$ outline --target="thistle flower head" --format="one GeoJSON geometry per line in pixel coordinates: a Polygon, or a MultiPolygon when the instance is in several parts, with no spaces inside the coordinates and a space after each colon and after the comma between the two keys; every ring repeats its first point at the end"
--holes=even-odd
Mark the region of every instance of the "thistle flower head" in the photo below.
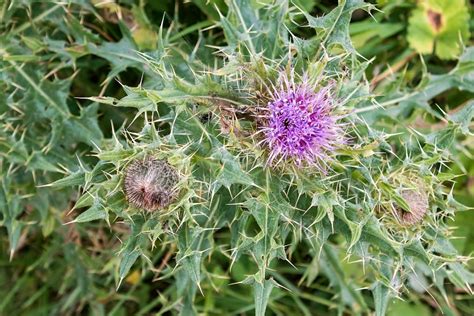
{"type": "Polygon", "coordinates": [[[164,160],[160,160],[150,157],[143,159],[138,159],[132,162],[126,170],[124,185],[126,196],[128,201],[135,206],[146,210],[151,211],[166,207],[174,201],[178,193],[176,187],[179,180],[179,175],[176,169],[175,169],[164,160]]]}
{"type": "Polygon", "coordinates": [[[337,116],[333,114],[335,102],[331,95],[331,86],[321,87],[310,84],[307,76],[303,76],[301,83],[295,83],[293,76],[281,75],[278,86],[272,94],[272,99],[268,104],[266,119],[266,125],[263,129],[265,140],[270,150],[269,161],[270,165],[279,157],[278,161],[289,159],[294,160],[298,166],[303,163],[319,166],[324,165],[329,158],[328,153],[336,148],[343,138],[343,132],[337,116]]]}

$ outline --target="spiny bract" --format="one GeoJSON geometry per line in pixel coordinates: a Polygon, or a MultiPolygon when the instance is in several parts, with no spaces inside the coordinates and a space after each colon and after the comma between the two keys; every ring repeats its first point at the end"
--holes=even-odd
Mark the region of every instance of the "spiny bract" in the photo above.
{"type": "Polygon", "coordinates": [[[179,180],[179,174],[173,167],[164,160],[160,160],[150,157],[143,159],[138,159],[132,162],[126,170],[124,187],[128,201],[135,206],[149,211],[153,211],[167,206],[173,202],[177,195],[176,185],[179,180]]]}

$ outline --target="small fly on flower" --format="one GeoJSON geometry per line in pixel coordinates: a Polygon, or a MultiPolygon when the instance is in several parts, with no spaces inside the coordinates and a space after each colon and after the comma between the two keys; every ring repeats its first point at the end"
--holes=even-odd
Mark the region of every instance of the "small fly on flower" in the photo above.
{"type": "Polygon", "coordinates": [[[278,84],[271,92],[271,99],[265,112],[265,123],[261,130],[265,136],[263,142],[267,144],[270,150],[268,164],[275,164],[288,159],[295,161],[298,166],[305,164],[317,166],[323,172],[330,158],[330,153],[343,143],[343,133],[342,125],[338,122],[341,117],[334,114],[335,102],[331,89],[332,85],[322,86],[318,84],[311,84],[307,75],[303,75],[300,82],[296,83],[293,71],[290,77],[285,73],[281,73],[278,84]]]}

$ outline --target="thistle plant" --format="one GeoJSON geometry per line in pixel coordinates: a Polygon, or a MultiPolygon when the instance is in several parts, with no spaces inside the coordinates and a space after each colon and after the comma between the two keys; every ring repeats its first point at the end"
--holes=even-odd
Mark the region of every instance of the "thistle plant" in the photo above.
{"type": "MultiPolygon", "coordinates": [[[[227,13],[218,11],[219,21],[216,26],[223,31],[222,46],[206,45],[212,35],[201,34],[195,48],[183,43],[172,43],[173,34],[160,31],[158,48],[153,54],[137,53],[148,72],[138,87],[124,86],[125,98],[93,97],[88,99],[108,106],[137,108],[134,124],[121,127],[111,138],[101,142],[94,153],[99,161],[91,170],[82,166],[61,181],[78,181],[84,193],[74,207],[81,212],[73,223],[102,219],[108,223],[125,222],[131,232],[119,250],[116,280],[119,287],[133,268],[139,266],[145,271],[156,271],[152,257],[157,248],[170,249],[172,259],[157,278],[162,281],[174,278],[176,310],[185,315],[198,313],[197,301],[213,295],[222,287],[242,286],[253,289],[255,315],[264,315],[277,293],[287,292],[290,283],[275,266],[292,269],[301,275],[299,283],[312,284],[320,268],[341,301],[340,313],[346,308],[360,314],[369,313],[372,306],[378,315],[384,315],[390,297],[399,297],[410,290],[409,280],[415,277],[427,279],[443,294],[445,279],[469,291],[474,276],[465,268],[469,258],[458,255],[451,245],[446,221],[460,206],[444,186],[446,163],[450,160],[449,141],[469,130],[464,116],[448,116],[445,130],[425,134],[394,123],[406,113],[426,110],[425,102],[447,88],[442,79],[458,82],[472,77],[472,50],[466,50],[456,69],[442,77],[428,76],[416,90],[403,91],[391,86],[374,94],[363,73],[370,63],[360,59],[350,41],[347,26],[354,10],[371,10],[372,6],[361,1],[342,1],[330,14],[316,18],[282,0],[267,5],[241,0],[229,1],[227,13]],[[358,261],[366,272],[359,284],[347,284],[339,257],[358,261]],[[241,266],[249,267],[246,273],[237,277],[233,285],[222,284],[241,266]],[[358,288],[370,289],[373,295],[369,301],[358,288]],[[304,258],[304,265],[291,265],[294,257],[304,258]],[[309,28],[317,34],[307,39],[304,34],[309,28]]],[[[218,310],[220,302],[212,302],[218,310]]]]}

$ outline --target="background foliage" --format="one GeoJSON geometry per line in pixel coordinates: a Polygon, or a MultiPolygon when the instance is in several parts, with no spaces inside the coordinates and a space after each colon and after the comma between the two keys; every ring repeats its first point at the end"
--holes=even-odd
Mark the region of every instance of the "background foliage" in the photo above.
{"type": "MultiPolygon", "coordinates": [[[[296,314],[306,315],[387,313],[393,315],[474,314],[467,259],[473,250],[472,217],[469,207],[474,207],[474,140],[472,132],[474,72],[470,7],[463,1],[445,11],[447,1],[378,1],[370,4],[359,1],[238,1],[4,1],[0,1],[0,79],[0,216],[0,296],[0,314],[207,314],[296,314]],[[436,194],[445,197],[440,207],[443,224],[433,220],[423,233],[415,233],[419,248],[403,243],[411,233],[389,236],[390,230],[379,231],[370,216],[357,217],[357,208],[370,202],[353,202],[354,209],[341,209],[340,192],[331,184],[274,177],[258,165],[259,152],[251,141],[240,143],[234,132],[223,137],[222,127],[237,123],[228,118],[226,99],[245,107],[249,89],[247,77],[272,77],[271,62],[259,66],[253,58],[261,51],[266,61],[286,61],[294,48],[298,65],[304,69],[310,58],[331,57],[323,63],[327,71],[342,75],[341,98],[350,95],[346,105],[355,112],[351,122],[358,127],[360,148],[345,153],[347,166],[360,166],[345,173],[353,182],[345,191],[380,188],[402,169],[417,169],[428,178],[434,169],[436,194]],[[158,152],[187,174],[183,202],[173,211],[154,216],[127,209],[119,184],[125,165],[142,152],[158,152]],[[447,14],[440,29],[416,17],[430,9],[447,14]],[[414,269],[400,273],[383,267],[396,265],[401,250],[414,269]],[[283,183],[298,180],[298,189],[318,197],[296,199],[301,193],[283,183]],[[401,158],[387,164],[377,153],[395,151],[401,158]],[[370,177],[383,168],[389,179],[370,177]],[[307,218],[294,210],[308,209],[307,218]],[[441,265],[433,273],[429,264],[441,265]],[[398,293],[400,300],[388,295],[398,293]]],[[[380,191],[391,199],[396,196],[389,187],[380,191]]],[[[244,118],[236,128],[246,129],[244,118]]]]}

